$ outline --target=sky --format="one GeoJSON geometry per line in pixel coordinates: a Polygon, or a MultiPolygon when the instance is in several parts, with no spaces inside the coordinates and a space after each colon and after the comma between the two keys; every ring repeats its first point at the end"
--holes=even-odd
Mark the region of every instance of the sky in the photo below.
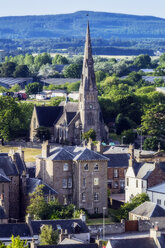
{"type": "Polygon", "coordinates": [[[55,14],[70,13],[82,10],[101,11],[105,12],[120,13],[140,15],[150,15],[165,18],[165,0],[0,0],[0,16],[9,16],[32,15],[36,15],[55,14]]]}

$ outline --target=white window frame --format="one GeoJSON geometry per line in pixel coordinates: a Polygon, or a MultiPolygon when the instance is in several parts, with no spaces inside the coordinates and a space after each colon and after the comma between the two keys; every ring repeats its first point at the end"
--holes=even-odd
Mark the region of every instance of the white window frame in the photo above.
{"type": "Polygon", "coordinates": [[[65,188],[67,188],[67,180],[68,179],[64,178],[62,180],[62,186],[63,190],[65,188]]]}
{"type": "Polygon", "coordinates": [[[68,163],[65,163],[63,166],[63,171],[68,171],[69,170],[69,166],[68,163]]]}
{"type": "Polygon", "coordinates": [[[94,194],[94,201],[99,201],[99,194],[100,193],[96,192],[94,194]]]}
{"type": "Polygon", "coordinates": [[[93,182],[94,186],[98,186],[99,184],[99,178],[98,177],[94,177],[94,181],[93,182]]]}
{"type": "Polygon", "coordinates": [[[82,198],[82,202],[85,202],[86,200],[86,196],[84,192],[83,192],[81,196],[82,198]]]}

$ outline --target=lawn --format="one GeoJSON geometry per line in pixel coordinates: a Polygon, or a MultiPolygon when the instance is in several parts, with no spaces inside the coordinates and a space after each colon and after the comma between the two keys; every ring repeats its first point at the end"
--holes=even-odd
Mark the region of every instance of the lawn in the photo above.
{"type": "MultiPolygon", "coordinates": [[[[87,225],[103,225],[103,218],[97,218],[95,219],[87,219],[87,225]]],[[[105,218],[105,224],[109,224],[113,222],[112,221],[111,218],[105,218]]]]}
{"type": "MultiPolygon", "coordinates": [[[[22,148],[22,149],[24,152],[25,162],[34,162],[35,160],[35,156],[39,155],[40,153],[41,155],[41,151],[40,149],[30,148],[22,148]]],[[[10,149],[14,149],[14,151],[17,151],[18,149],[18,147],[4,146],[0,146],[0,152],[8,153],[10,149]]]]}

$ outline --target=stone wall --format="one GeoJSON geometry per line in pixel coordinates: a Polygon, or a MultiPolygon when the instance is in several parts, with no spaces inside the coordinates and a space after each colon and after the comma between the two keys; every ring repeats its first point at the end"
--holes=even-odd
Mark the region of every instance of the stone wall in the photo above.
{"type": "MultiPolygon", "coordinates": [[[[125,221],[121,221],[121,223],[106,224],[105,227],[105,235],[124,233],[125,231],[125,221]]],[[[103,232],[103,225],[89,225],[88,227],[90,231],[91,236],[98,236],[96,235],[102,236],[103,232]]]]}
{"type": "Polygon", "coordinates": [[[138,228],[139,232],[149,231],[152,226],[152,222],[151,224],[150,220],[143,220],[139,219],[138,224],[138,228]]]}

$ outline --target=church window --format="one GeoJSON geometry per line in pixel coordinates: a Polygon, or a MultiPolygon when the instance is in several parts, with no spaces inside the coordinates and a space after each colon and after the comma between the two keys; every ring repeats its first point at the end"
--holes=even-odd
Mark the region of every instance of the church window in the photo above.
{"type": "Polygon", "coordinates": [[[84,191],[82,194],[82,201],[85,202],[86,201],[86,197],[84,191]]]}
{"type": "Polygon", "coordinates": [[[126,178],[127,184],[128,187],[129,185],[129,178],[126,178]]]}
{"type": "Polygon", "coordinates": [[[82,184],[84,189],[86,186],[86,178],[83,178],[83,183],[82,184]]]}
{"type": "Polygon", "coordinates": [[[34,118],[33,121],[33,126],[35,130],[36,128],[36,118],[34,118]]]}
{"type": "Polygon", "coordinates": [[[94,167],[94,171],[98,171],[99,169],[98,164],[95,164],[94,167]]]}
{"type": "Polygon", "coordinates": [[[88,113],[87,119],[88,125],[94,125],[93,115],[90,111],[90,113],[88,113]]]}
{"type": "Polygon", "coordinates": [[[87,171],[88,171],[88,164],[85,164],[84,166],[84,170],[87,171]]]}
{"type": "Polygon", "coordinates": [[[114,178],[118,178],[118,169],[114,169],[114,178]]]}
{"type": "Polygon", "coordinates": [[[68,171],[69,167],[67,163],[65,163],[63,167],[63,171],[68,171]]]}

